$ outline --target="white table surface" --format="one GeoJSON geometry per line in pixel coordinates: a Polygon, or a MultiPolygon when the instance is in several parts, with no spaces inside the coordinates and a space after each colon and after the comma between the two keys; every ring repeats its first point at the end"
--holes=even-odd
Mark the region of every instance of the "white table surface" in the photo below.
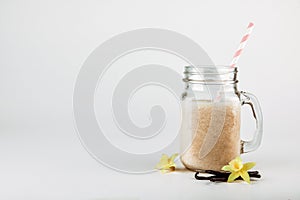
{"type": "Polygon", "coordinates": [[[182,170],[166,174],[156,173],[139,175],[125,174],[104,167],[90,156],[81,145],[74,130],[70,129],[62,132],[69,137],[60,137],[61,132],[57,130],[48,131],[38,130],[28,133],[24,132],[21,138],[19,132],[6,132],[0,142],[0,169],[1,173],[0,184],[0,199],[70,199],[74,200],[79,199],[173,199],[296,199],[300,199],[299,183],[300,177],[299,170],[300,166],[297,149],[297,141],[289,141],[289,149],[280,148],[281,141],[264,141],[263,146],[256,152],[247,154],[242,157],[245,161],[254,161],[258,163],[254,169],[259,170],[262,175],[261,179],[250,184],[242,183],[213,183],[206,181],[198,181],[194,179],[194,173],[182,170]],[[29,138],[25,136],[29,134],[36,136],[29,138]]]}

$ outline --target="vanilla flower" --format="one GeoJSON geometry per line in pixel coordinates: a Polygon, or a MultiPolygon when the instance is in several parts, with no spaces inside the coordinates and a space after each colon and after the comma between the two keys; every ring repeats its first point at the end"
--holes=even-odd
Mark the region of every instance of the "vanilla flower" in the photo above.
{"type": "Polygon", "coordinates": [[[173,171],[175,170],[176,164],[174,163],[174,159],[178,156],[177,152],[176,154],[174,154],[170,157],[167,156],[169,155],[163,154],[162,156],[159,163],[156,165],[156,169],[163,171],[161,172],[173,171]]]}
{"type": "Polygon", "coordinates": [[[228,178],[227,182],[232,182],[236,179],[241,176],[243,180],[247,182],[248,183],[250,183],[250,177],[247,171],[255,166],[256,163],[255,162],[251,162],[243,164],[241,159],[240,157],[236,157],[235,159],[229,162],[229,165],[226,165],[222,167],[222,170],[231,172],[231,173],[228,178]]]}

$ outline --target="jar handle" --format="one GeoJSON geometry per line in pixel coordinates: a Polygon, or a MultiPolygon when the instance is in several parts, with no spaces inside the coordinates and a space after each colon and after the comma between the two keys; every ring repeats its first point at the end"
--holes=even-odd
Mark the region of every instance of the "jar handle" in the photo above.
{"type": "Polygon", "coordinates": [[[248,105],[251,107],[253,115],[256,121],[256,129],[254,133],[253,139],[250,141],[245,141],[241,140],[241,153],[245,153],[253,151],[257,149],[260,145],[262,140],[263,126],[263,117],[261,108],[257,98],[256,97],[256,96],[250,93],[241,91],[240,93],[241,103],[242,107],[244,105],[248,105]]]}

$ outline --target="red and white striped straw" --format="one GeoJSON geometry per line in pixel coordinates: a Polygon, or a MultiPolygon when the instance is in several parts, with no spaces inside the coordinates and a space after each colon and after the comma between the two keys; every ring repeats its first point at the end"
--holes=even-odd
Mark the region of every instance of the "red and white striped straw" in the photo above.
{"type": "Polygon", "coordinates": [[[231,67],[235,67],[239,59],[242,52],[246,45],[250,35],[254,27],[254,23],[250,22],[247,28],[247,30],[245,34],[242,38],[240,42],[239,46],[237,50],[234,54],[232,61],[230,65],[231,67]]]}

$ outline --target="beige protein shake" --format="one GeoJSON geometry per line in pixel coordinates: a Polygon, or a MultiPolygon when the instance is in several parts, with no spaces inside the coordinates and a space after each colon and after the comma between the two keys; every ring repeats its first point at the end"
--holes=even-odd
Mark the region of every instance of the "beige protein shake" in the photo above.
{"type": "Polygon", "coordinates": [[[218,103],[198,101],[191,106],[183,107],[183,122],[181,134],[183,134],[184,142],[183,154],[181,156],[181,161],[186,168],[193,170],[216,170],[220,171],[223,166],[240,154],[241,145],[240,142],[240,104],[238,103],[228,102],[218,103]]]}

